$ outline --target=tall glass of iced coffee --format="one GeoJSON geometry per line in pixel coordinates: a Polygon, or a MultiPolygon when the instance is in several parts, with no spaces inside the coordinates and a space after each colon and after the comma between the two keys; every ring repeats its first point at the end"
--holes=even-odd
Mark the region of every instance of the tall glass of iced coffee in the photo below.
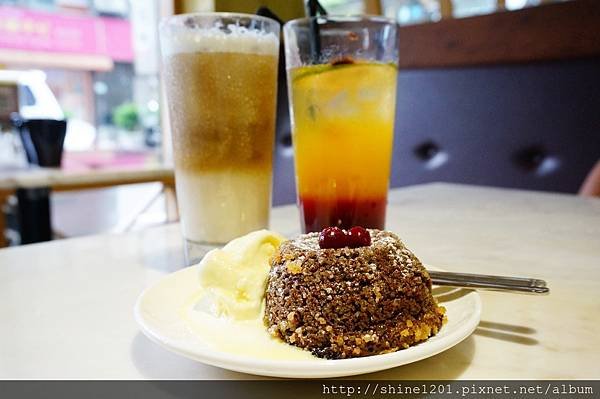
{"type": "Polygon", "coordinates": [[[163,70],[173,142],[177,197],[188,263],[192,263],[200,258],[206,249],[206,244],[220,244],[251,231],[268,227],[271,193],[272,155],[274,138],[280,25],[271,19],[251,15],[222,13],[205,14],[182,14],[167,19],[160,25],[160,35],[163,70]]]}

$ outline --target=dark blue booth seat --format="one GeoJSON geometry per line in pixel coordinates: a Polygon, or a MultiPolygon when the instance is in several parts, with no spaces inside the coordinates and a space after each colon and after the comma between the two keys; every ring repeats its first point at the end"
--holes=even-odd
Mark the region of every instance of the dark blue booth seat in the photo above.
{"type": "MultiPolygon", "coordinates": [[[[575,193],[589,170],[600,157],[600,58],[524,65],[436,69],[403,70],[399,72],[394,152],[391,183],[392,187],[438,181],[575,193]]],[[[281,88],[275,157],[274,204],[294,203],[295,199],[293,160],[285,87],[281,88]]]]}

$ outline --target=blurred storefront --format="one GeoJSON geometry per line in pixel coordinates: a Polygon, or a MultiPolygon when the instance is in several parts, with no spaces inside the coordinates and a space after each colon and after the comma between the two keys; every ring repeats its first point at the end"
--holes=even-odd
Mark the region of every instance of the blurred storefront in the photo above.
{"type": "Polygon", "coordinates": [[[67,152],[122,152],[155,153],[160,140],[157,44],[154,32],[160,14],[158,1],[98,0],[0,0],[0,72],[40,70],[44,72],[47,84],[69,122],[65,148],[67,152]],[[143,59],[144,63],[136,63],[136,57],[143,59]],[[153,28],[150,32],[145,26],[153,28]]]}

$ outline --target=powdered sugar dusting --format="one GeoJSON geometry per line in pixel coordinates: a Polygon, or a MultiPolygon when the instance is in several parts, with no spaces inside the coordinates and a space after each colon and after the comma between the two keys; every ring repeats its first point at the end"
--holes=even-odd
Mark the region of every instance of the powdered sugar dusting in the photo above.
{"type": "Polygon", "coordinates": [[[372,245],[355,248],[320,248],[318,243],[319,233],[310,233],[282,243],[272,259],[267,288],[265,311],[265,321],[271,334],[293,345],[310,350],[316,356],[335,359],[370,355],[395,351],[422,341],[439,331],[443,322],[444,309],[438,306],[431,293],[431,279],[419,260],[409,251],[398,237],[391,232],[369,229],[372,245]]]}

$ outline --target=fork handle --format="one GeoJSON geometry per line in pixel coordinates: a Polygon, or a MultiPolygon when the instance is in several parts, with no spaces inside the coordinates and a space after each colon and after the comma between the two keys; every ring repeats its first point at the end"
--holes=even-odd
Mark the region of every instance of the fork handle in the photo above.
{"type": "Polygon", "coordinates": [[[515,277],[510,277],[500,276],[457,273],[434,271],[428,271],[434,285],[460,287],[480,289],[488,289],[502,291],[506,291],[522,293],[545,294],[549,294],[549,288],[544,280],[515,277]]]}

